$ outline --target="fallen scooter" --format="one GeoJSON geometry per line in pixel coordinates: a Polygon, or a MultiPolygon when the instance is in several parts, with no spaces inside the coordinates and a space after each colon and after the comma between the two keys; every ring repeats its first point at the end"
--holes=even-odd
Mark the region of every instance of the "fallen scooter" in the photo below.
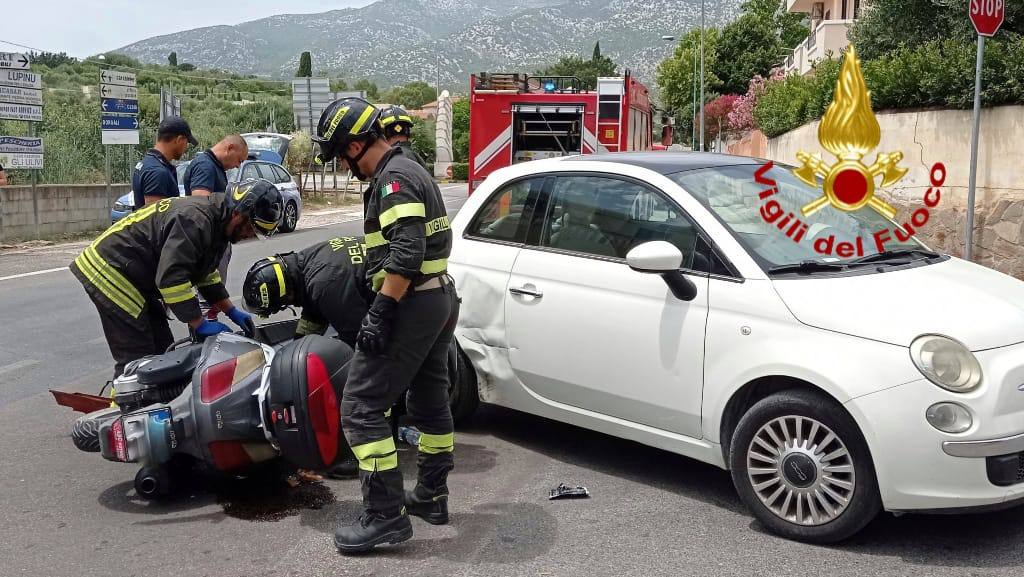
{"type": "Polygon", "coordinates": [[[166,496],[174,490],[176,472],[198,463],[221,473],[242,474],[281,457],[298,468],[322,470],[334,463],[345,444],[340,428],[339,406],[352,350],[344,342],[320,336],[307,336],[293,341],[282,338],[283,344],[274,344],[272,332],[290,337],[295,323],[281,323],[289,326],[273,331],[274,325],[259,327],[257,339],[223,332],[200,343],[180,342],[165,354],[142,358],[127,365],[123,375],[113,382],[115,406],[93,412],[78,420],[73,431],[76,446],[84,450],[98,450],[106,460],[141,464],[134,483],[138,495],[149,500],[166,496]]]}

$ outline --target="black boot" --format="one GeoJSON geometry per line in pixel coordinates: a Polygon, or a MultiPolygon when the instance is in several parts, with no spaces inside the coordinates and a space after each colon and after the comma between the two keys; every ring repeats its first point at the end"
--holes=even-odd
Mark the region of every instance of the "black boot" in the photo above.
{"type": "Polygon", "coordinates": [[[402,510],[389,516],[378,512],[368,511],[363,513],[355,524],[347,526],[338,527],[335,533],[334,542],[339,552],[346,554],[359,553],[365,552],[380,544],[395,544],[411,539],[413,532],[412,526],[408,516],[402,510]]]}
{"type": "Polygon", "coordinates": [[[448,506],[448,495],[446,490],[442,493],[432,494],[418,484],[415,490],[405,492],[404,501],[407,513],[421,518],[432,525],[443,525],[449,522],[448,506]]]}
{"type": "Polygon", "coordinates": [[[358,461],[353,457],[343,460],[329,468],[327,472],[328,477],[336,479],[353,479],[358,477],[359,475],[358,461]]]}

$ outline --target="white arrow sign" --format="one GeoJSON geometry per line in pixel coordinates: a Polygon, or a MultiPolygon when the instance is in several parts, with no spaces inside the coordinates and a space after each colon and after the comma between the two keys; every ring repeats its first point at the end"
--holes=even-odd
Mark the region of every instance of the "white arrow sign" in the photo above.
{"type": "Polygon", "coordinates": [[[0,86],[7,86],[30,89],[42,89],[41,75],[33,72],[18,70],[0,70],[0,86]]]}
{"type": "Polygon", "coordinates": [[[137,100],[138,98],[138,91],[136,87],[130,86],[120,86],[103,84],[100,88],[101,96],[105,98],[111,98],[137,100]]]}
{"type": "Polygon", "coordinates": [[[124,86],[136,86],[136,75],[133,73],[110,70],[101,70],[101,74],[100,78],[101,84],[108,84],[124,86]]]}
{"type": "Polygon", "coordinates": [[[25,54],[19,53],[0,52],[0,69],[29,69],[30,63],[30,59],[25,54]]]}

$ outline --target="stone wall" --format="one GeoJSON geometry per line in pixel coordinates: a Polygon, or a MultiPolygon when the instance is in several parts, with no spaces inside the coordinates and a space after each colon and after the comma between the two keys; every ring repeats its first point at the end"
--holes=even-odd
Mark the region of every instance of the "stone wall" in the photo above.
{"type": "Polygon", "coordinates": [[[27,185],[0,187],[0,239],[5,241],[52,237],[61,234],[103,229],[110,225],[110,208],[114,199],[130,191],[130,184],[112,185],[109,198],[106,191],[106,185],[37,185],[33,201],[32,187],[27,185]]]}
{"type": "MultiPolygon", "coordinates": [[[[970,146],[972,115],[970,110],[931,110],[876,114],[882,130],[882,140],[875,152],[901,152],[906,156],[900,165],[911,170],[899,184],[879,194],[900,210],[897,218],[905,220],[911,212],[922,205],[922,199],[929,187],[929,169],[938,161],[946,165],[947,175],[940,204],[918,237],[933,248],[957,256],[963,255],[970,162],[970,146]]],[[[1024,280],[1024,150],[1019,143],[1019,136],[1024,133],[1024,106],[1006,106],[983,110],[982,114],[975,213],[974,261],[1024,280]]],[[[818,123],[814,122],[784,135],[768,140],[766,157],[778,162],[795,165],[797,151],[820,152],[826,161],[833,162],[834,158],[821,148],[817,138],[818,123]]],[[[870,153],[864,162],[874,162],[874,153],[870,153]]]]}

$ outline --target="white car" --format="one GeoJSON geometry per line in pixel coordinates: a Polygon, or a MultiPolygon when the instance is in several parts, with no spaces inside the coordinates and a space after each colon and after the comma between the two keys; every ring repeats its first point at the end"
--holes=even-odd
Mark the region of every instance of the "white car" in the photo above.
{"type": "MultiPolygon", "coordinates": [[[[456,338],[475,371],[481,400],[643,443],[729,469],[741,499],[764,525],[783,536],[811,542],[837,542],[858,532],[883,509],[896,512],[984,510],[1012,506],[1024,500],[1024,283],[989,269],[930,251],[915,240],[889,239],[882,254],[870,245],[853,258],[823,257],[811,248],[817,240],[854,241],[895,223],[866,208],[850,214],[828,207],[806,220],[809,228],[798,243],[763,218],[756,174],[763,161],[723,155],[659,152],[572,157],[518,164],[493,173],[469,199],[451,224],[455,240],[449,266],[464,301],[456,338]]],[[[777,180],[779,196],[793,211],[823,195],[777,165],[762,176],[777,180]]]]}

